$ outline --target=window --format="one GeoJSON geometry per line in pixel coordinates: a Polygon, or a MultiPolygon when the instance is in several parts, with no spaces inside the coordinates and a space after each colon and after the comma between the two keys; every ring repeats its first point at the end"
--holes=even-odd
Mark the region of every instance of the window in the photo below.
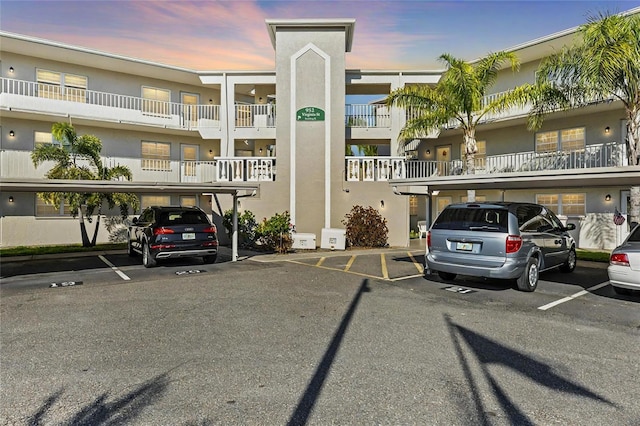
{"type": "Polygon", "coordinates": [[[418,200],[417,196],[413,195],[409,197],[409,201],[410,215],[417,215],[418,213],[418,200]]]}
{"type": "Polygon", "coordinates": [[[59,208],[53,205],[48,204],[37,195],[35,195],[35,216],[38,217],[66,216],[70,215],[70,205],[66,202],[61,203],[59,208]]]}
{"type": "MultiPolygon", "coordinates": [[[[486,202],[486,196],[484,196],[476,195],[475,200],[475,202],[481,203],[486,202]]],[[[468,202],[468,196],[461,196],[461,202],[468,202]]]]}
{"type": "Polygon", "coordinates": [[[436,215],[437,215],[442,211],[443,211],[445,207],[452,203],[452,198],[447,196],[448,197],[437,197],[436,202],[436,210],[437,208],[436,215]]]}
{"type": "Polygon", "coordinates": [[[151,206],[169,206],[171,202],[170,195],[142,195],[140,198],[140,202],[141,210],[151,206]]]}
{"type": "Polygon", "coordinates": [[[143,100],[142,107],[142,112],[148,115],[169,116],[170,114],[170,109],[169,111],[171,94],[169,90],[142,86],[142,96],[143,100]]]}
{"type": "Polygon", "coordinates": [[[586,214],[586,197],[584,193],[569,193],[565,194],[536,194],[536,203],[543,205],[556,214],[567,216],[581,216],[586,214]]]}
{"type": "Polygon", "coordinates": [[[142,169],[149,171],[171,171],[170,152],[171,144],[158,142],[142,141],[141,153],[142,159],[142,169]]]}
{"type": "Polygon", "coordinates": [[[52,133],[44,132],[40,132],[36,131],[35,133],[34,131],[34,147],[41,146],[39,145],[58,143],[58,141],[54,139],[52,133]]]}
{"type": "Polygon", "coordinates": [[[86,103],[87,77],[83,76],[38,69],[37,72],[38,92],[38,96],[44,98],[86,103]]]}
{"type": "Polygon", "coordinates": [[[181,196],[180,199],[180,205],[185,206],[197,206],[196,199],[196,197],[194,196],[181,196]]]}
{"type": "MultiPolygon", "coordinates": [[[[485,164],[486,154],[486,140],[476,141],[477,151],[475,155],[475,163],[476,167],[484,168],[485,164]]],[[[460,143],[460,159],[464,162],[466,158],[465,156],[466,152],[465,143],[460,143]]]]}
{"type": "Polygon", "coordinates": [[[542,132],[536,133],[535,146],[536,153],[537,152],[574,151],[584,149],[585,143],[585,128],[583,127],[554,131],[542,132]]]}

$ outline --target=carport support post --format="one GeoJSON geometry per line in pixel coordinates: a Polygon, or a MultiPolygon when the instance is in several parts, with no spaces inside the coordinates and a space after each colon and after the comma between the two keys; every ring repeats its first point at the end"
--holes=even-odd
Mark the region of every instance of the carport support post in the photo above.
{"type": "Polygon", "coordinates": [[[238,196],[237,191],[233,195],[233,203],[232,226],[232,262],[236,262],[238,258],[238,196]]]}

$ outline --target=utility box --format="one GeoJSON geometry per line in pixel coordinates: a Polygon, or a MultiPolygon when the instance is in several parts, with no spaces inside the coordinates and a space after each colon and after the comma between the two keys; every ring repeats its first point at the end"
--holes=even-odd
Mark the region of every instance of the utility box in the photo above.
{"type": "Polygon", "coordinates": [[[330,228],[323,228],[321,236],[321,248],[325,249],[336,250],[345,250],[346,242],[346,230],[342,229],[330,228]]]}
{"type": "Polygon", "coordinates": [[[292,247],[294,249],[305,249],[316,250],[316,235],[312,233],[292,233],[293,240],[292,247]]]}

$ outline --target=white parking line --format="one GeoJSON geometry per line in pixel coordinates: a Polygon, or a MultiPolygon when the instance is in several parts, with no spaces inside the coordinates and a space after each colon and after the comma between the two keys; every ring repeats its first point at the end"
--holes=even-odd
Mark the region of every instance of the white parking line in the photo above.
{"type": "Polygon", "coordinates": [[[558,305],[572,300],[583,295],[588,294],[592,291],[596,290],[609,284],[609,282],[607,281],[576,293],[568,297],[566,297],[542,306],[537,309],[542,310],[546,310],[558,305]]]}
{"type": "Polygon", "coordinates": [[[121,271],[114,265],[103,256],[99,255],[98,257],[106,264],[124,280],[130,280],[130,277],[129,277],[121,271]]]}

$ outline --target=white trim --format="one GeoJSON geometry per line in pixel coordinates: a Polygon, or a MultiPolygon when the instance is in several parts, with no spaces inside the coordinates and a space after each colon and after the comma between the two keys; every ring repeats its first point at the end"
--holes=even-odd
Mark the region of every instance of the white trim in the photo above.
{"type": "Polygon", "coordinates": [[[331,163],[330,159],[331,125],[330,119],[331,115],[330,105],[331,83],[331,59],[329,55],[324,52],[312,43],[309,43],[291,56],[290,63],[291,74],[290,89],[290,188],[290,207],[289,212],[292,225],[296,225],[296,211],[295,207],[296,199],[296,177],[295,179],[296,168],[295,153],[297,123],[296,116],[297,109],[296,102],[296,62],[302,55],[310,50],[314,52],[325,60],[325,98],[324,102],[325,120],[325,216],[325,228],[330,228],[331,200],[331,163]]]}

